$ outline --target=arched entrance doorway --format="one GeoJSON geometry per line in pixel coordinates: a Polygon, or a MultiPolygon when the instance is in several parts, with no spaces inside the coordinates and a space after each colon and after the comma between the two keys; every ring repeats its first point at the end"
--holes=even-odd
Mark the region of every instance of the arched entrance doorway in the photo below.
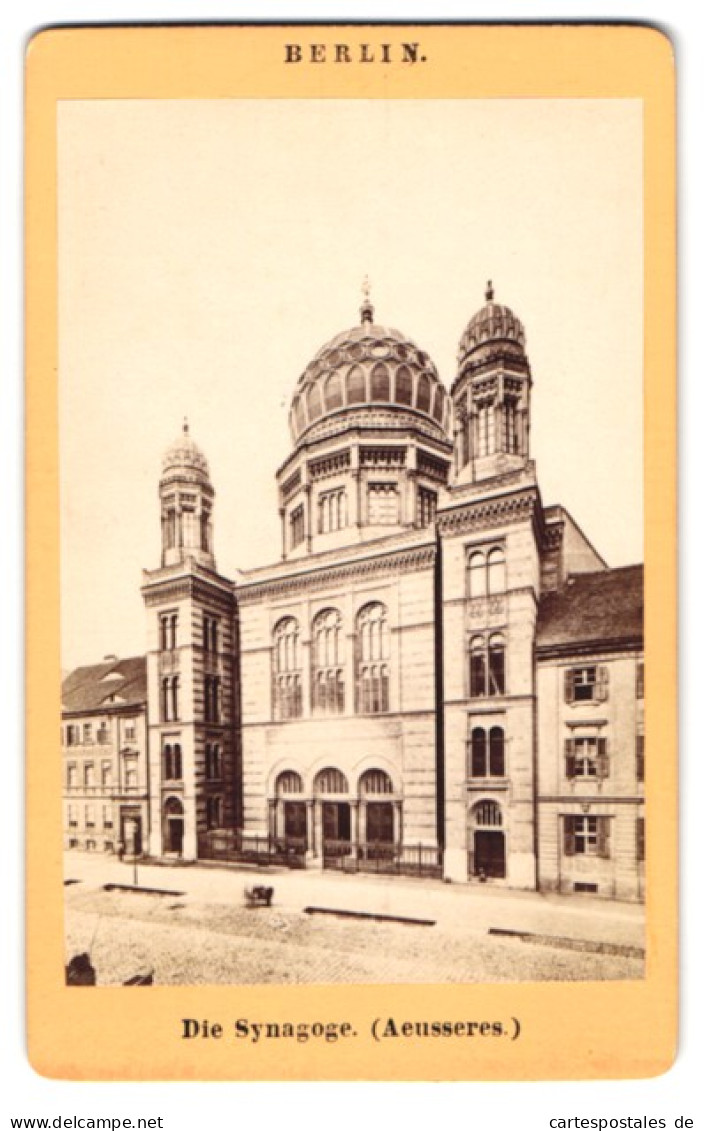
{"type": "Polygon", "coordinates": [[[306,802],[303,797],[303,783],[301,775],[291,769],[278,774],[275,786],[275,804],[274,833],[277,837],[282,836],[288,846],[297,848],[304,853],[307,848],[307,819],[306,802]]]}
{"type": "Polygon", "coordinates": [[[359,788],[361,811],[361,834],[363,842],[363,854],[369,858],[392,857],[394,844],[400,843],[400,802],[394,798],[394,788],[390,776],[382,769],[369,769],[360,777],[359,788]]]}
{"type": "Polygon", "coordinates": [[[321,800],[321,828],[323,864],[330,860],[349,855],[351,851],[352,830],[351,807],[349,797],[349,786],[346,776],[338,769],[328,766],[317,774],[314,785],[315,793],[321,800]]]}
{"type": "Polygon", "coordinates": [[[164,802],[163,819],[163,853],[181,856],[183,852],[184,826],[184,812],[183,805],[180,799],[176,797],[170,797],[164,802]]]}
{"type": "Polygon", "coordinates": [[[469,837],[470,851],[469,869],[471,874],[485,878],[503,879],[506,875],[506,859],[505,836],[503,828],[503,819],[500,805],[492,800],[483,800],[474,805],[470,813],[469,837]]]}

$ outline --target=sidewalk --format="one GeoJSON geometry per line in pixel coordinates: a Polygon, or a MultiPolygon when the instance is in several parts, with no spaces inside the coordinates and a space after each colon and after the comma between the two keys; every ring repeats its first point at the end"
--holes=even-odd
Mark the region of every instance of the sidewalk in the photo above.
{"type": "MultiPolygon", "coordinates": [[[[184,893],[192,902],[242,906],[244,888],[256,883],[274,887],[274,905],[288,911],[301,912],[308,906],[435,920],[440,931],[486,935],[490,927],[632,946],[644,946],[645,909],[641,904],[618,903],[581,896],[544,895],[476,884],[452,885],[438,881],[398,877],[382,878],[371,875],[349,875],[315,870],[291,871],[280,869],[232,868],[198,864],[169,866],[137,864],[138,885],[184,893]]],[[[65,855],[65,878],[80,880],[87,886],[99,887],[106,883],[133,885],[133,865],[110,858],[69,851],[65,855]]]]}

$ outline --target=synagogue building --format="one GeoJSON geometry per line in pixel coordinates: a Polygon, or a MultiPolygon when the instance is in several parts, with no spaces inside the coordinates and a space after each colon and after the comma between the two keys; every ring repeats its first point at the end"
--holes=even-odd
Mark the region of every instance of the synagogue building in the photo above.
{"type": "Polygon", "coordinates": [[[148,798],[139,833],[141,850],[156,858],[266,860],[286,866],[426,876],[566,893],[583,891],[620,899],[642,899],[644,858],[643,567],[610,568],[564,506],[544,505],[530,448],[532,381],[523,325],[511,310],[495,301],[490,283],[484,303],[460,336],[457,371],[448,392],[429,356],[402,332],[380,325],[366,296],[358,324],[322,346],[293,387],[290,411],[291,450],[276,471],[281,539],[279,560],[229,579],[218,572],[214,547],[215,494],[206,457],[185,428],[165,454],[159,482],[162,560],[144,574],[142,592],[147,613],[145,780],[148,798]]]}

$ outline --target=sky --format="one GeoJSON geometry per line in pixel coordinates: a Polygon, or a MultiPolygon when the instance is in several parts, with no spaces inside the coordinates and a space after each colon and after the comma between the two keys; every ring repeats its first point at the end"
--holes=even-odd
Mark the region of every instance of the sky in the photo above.
{"type": "Polygon", "coordinates": [[[468,320],[483,303],[487,278],[493,279],[496,301],[509,305],[524,323],[533,377],[531,446],[545,503],[563,503],[612,567],[642,560],[642,148],[640,103],[614,100],[300,101],[123,101],[64,102],[59,109],[59,360],[63,669],[145,650],[142,571],[160,564],[158,482],[162,455],[188,416],[192,435],[208,457],[216,496],[214,522],[217,565],[225,575],[278,560],[281,543],[274,474],[291,450],[287,411],[297,378],[323,343],[359,320],[362,280],[369,275],[377,322],[399,329],[431,355],[447,388],[455,377],[458,340],[468,320]]]}

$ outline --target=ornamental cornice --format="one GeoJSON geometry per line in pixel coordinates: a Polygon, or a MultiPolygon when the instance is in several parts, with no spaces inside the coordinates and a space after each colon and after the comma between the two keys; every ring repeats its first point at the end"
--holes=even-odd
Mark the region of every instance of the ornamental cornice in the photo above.
{"type": "Polygon", "coordinates": [[[174,577],[165,576],[163,580],[158,577],[159,570],[152,574],[146,574],[147,580],[142,587],[142,594],[146,607],[162,606],[165,602],[188,598],[206,600],[217,605],[224,612],[231,612],[234,602],[233,589],[225,588],[226,582],[222,579],[210,580],[198,574],[190,573],[174,577]]]}
{"type": "Polygon", "coordinates": [[[521,522],[533,518],[538,502],[537,495],[534,489],[530,488],[519,492],[515,492],[490,499],[470,501],[437,513],[437,524],[440,535],[457,534],[509,523],[521,522]]]}
{"type": "Polygon", "coordinates": [[[237,587],[237,602],[242,606],[270,598],[320,590],[359,578],[417,571],[433,567],[437,550],[434,544],[419,547],[407,548],[392,553],[344,563],[308,572],[237,587]]]}

